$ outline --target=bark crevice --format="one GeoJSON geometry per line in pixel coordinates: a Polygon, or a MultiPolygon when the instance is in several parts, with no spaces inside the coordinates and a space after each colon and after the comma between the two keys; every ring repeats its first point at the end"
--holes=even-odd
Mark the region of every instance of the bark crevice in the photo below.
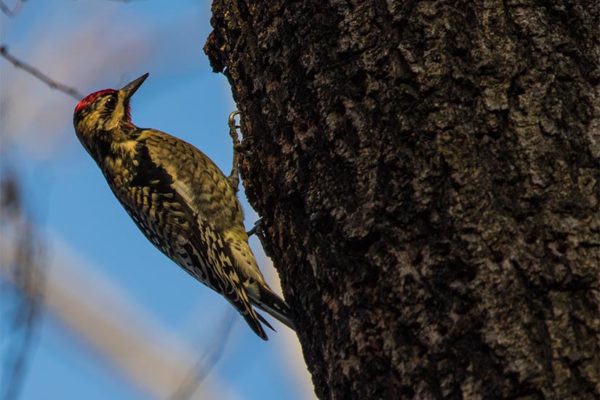
{"type": "Polygon", "coordinates": [[[251,2],[238,0],[213,0],[213,32],[204,47],[214,69],[227,75],[242,118],[244,137],[241,169],[248,199],[262,217],[267,236],[265,247],[279,271],[286,298],[295,311],[300,340],[319,398],[528,398],[592,398],[600,396],[600,283],[600,3],[593,1],[414,2],[388,1],[251,2]]]}

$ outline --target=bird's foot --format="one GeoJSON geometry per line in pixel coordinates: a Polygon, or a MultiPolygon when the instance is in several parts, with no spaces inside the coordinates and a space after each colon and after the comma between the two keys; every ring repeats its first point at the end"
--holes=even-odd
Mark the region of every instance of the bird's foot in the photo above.
{"type": "Polygon", "coordinates": [[[239,141],[238,132],[240,126],[236,124],[236,115],[240,115],[239,111],[235,110],[229,114],[228,120],[229,132],[231,138],[233,142],[233,163],[231,172],[228,178],[229,183],[233,190],[237,193],[239,185],[239,155],[241,151],[241,145],[239,141]]]}
{"type": "Polygon", "coordinates": [[[249,237],[255,234],[257,234],[257,236],[262,235],[262,229],[261,225],[262,221],[262,218],[259,218],[254,224],[253,228],[250,229],[247,233],[247,234],[249,237]]]}

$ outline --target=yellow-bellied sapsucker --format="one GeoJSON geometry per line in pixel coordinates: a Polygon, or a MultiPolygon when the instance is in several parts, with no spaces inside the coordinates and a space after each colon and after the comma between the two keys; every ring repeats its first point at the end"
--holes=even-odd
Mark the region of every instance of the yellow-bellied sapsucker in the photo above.
{"type": "MultiPolygon", "coordinates": [[[[235,156],[232,175],[228,179],[207,156],[190,144],[158,130],[138,128],[132,123],[130,113],[130,99],[147,77],[147,73],[118,90],[108,89],[90,94],[78,103],[74,112],[74,127],[79,140],[101,169],[112,191],[139,228],[154,245],[191,275],[222,295],[238,310],[259,337],[268,339],[260,322],[273,327],[251,307],[255,305],[293,329],[288,305],[268,287],[258,267],[254,256],[248,244],[248,237],[243,225],[243,212],[236,196],[238,179],[235,156]]],[[[234,120],[234,156],[237,138],[234,120]]]]}

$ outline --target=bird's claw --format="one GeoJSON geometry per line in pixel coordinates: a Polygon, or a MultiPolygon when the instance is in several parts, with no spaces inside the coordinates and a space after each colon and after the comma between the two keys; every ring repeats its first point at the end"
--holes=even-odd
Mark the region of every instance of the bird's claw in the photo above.
{"type": "Polygon", "coordinates": [[[262,218],[259,218],[254,224],[254,225],[247,233],[247,234],[249,237],[255,234],[257,234],[257,237],[260,233],[258,232],[262,230],[261,229],[262,218]]]}
{"type": "Polygon", "coordinates": [[[236,124],[236,115],[240,115],[239,111],[235,110],[229,114],[228,120],[229,132],[233,142],[233,154],[232,169],[228,179],[233,190],[237,193],[239,184],[239,155],[241,151],[241,145],[239,141],[237,129],[241,127],[236,124]]]}
{"type": "Polygon", "coordinates": [[[229,114],[228,120],[228,124],[230,131],[230,135],[232,138],[234,142],[234,146],[239,146],[239,139],[237,129],[241,128],[241,126],[236,124],[236,117],[237,115],[241,115],[239,111],[235,110],[229,114]]]}

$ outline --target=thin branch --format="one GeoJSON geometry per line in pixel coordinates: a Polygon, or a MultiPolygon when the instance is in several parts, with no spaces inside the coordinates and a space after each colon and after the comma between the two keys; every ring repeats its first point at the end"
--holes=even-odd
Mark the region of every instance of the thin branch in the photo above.
{"type": "Polygon", "coordinates": [[[8,237],[13,247],[11,256],[12,261],[2,266],[7,269],[6,274],[15,287],[11,288],[4,286],[0,292],[0,299],[3,304],[9,304],[9,307],[0,309],[0,322],[7,327],[5,332],[7,344],[4,351],[0,351],[0,361],[2,365],[0,376],[0,399],[16,399],[22,387],[39,329],[44,278],[41,244],[30,218],[23,209],[20,185],[15,174],[5,168],[0,168],[0,234],[4,237],[8,237]]]}
{"type": "Polygon", "coordinates": [[[214,339],[205,355],[199,359],[195,367],[192,368],[185,379],[175,393],[170,396],[168,400],[182,400],[191,399],[198,388],[222,356],[229,338],[233,325],[235,321],[236,315],[232,309],[228,309],[222,321],[214,339]]]}
{"type": "Polygon", "coordinates": [[[77,100],[79,100],[84,96],[75,89],[66,85],[57,82],[40,71],[16,58],[8,52],[8,47],[2,43],[0,46],[0,55],[11,63],[17,68],[24,70],[53,89],[60,91],[68,95],[77,100]]]}
{"type": "Polygon", "coordinates": [[[10,17],[13,17],[20,11],[23,4],[24,0],[18,0],[15,4],[12,9],[8,6],[2,1],[0,1],[0,10],[6,15],[10,17]]]}

